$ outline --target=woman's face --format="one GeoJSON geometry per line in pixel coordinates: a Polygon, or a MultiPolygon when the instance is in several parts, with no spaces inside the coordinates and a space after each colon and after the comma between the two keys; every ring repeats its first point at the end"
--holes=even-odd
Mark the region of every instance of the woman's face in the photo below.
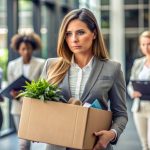
{"type": "Polygon", "coordinates": [[[29,44],[25,44],[27,43],[22,42],[19,47],[18,52],[20,55],[21,57],[22,55],[23,60],[27,62],[30,61],[32,54],[33,50],[31,45],[29,44]]]}
{"type": "Polygon", "coordinates": [[[76,20],[71,21],[68,25],[66,32],[66,41],[70,50],[75,54],[91,54],[92,52],[92,47],[93,41],[95,38],[95,33],[90,31],[86,24],[85,23],[81,21],[76,19],[76,20]]]}
{"type": "Polygon", "coordinates": [[[140,48],[142,52],[145,56],[150,56],[150,38],[146,37],[141,37],[140,40],[140,48]]]}

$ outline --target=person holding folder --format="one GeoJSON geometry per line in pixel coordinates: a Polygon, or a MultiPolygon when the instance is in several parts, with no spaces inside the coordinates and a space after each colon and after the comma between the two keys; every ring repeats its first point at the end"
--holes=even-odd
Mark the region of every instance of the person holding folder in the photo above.
{"type": "Polygon", "coordinates": [[[144,31],[139,37],[139,44],[142,54],[143,52],[144,57],[136,59],[134,62],[131,72],[130,81],[127,87],[130,97],[134,99],[132,108],[134,120],[139,136],[141,142],[142,148],[142,150],[150,150],[150,99],[145,100],[141,99],[142,93],[141,95],[140,91],[135,91],[134,89],[131,81],[133,80],[146,81],[150,81],[150,31],[144,31]]]}
{"type": "MultiPolygon", "coordinates": [[[[22,75],[23,75],[30,80],[35,80],[35,81],[39,79],[45,60],[40,58],[32,57],[33,51],[41,49],[41,42],[40,38],[37,34],[33,33],[29,33],[31,34],[17,34],[12,37],[11,44],[12,49],[14,49],[20,56],[20,57],[16,59],[9,62],[7,72],[8,82],[11,83],[16,80],[16,79],[22,75]]],[[[18,91],[12,90],[10,93],[13,98],[12,102],[11,113],[13,116],[14,121],[16,129],[18,130],[20,117],[21,111],[22,102],[21,101],[16,99],[17,94],[18,96],[18,91]]],[[[29,150],[30,148],[30,141],[29,141],[21,139],[19,141],[20,150],[29,150]]]]}
{"type": "MultiPolygon", "coordinates": [[[[84,103],[88,103],[92,104],[96,99],[100,104],[102,103],[106,105],[105,109],[108,110],[108,102],[110,102],[110,108],[112,112],[112,124],[109,131],[104,130],[99,132],[92,133],[98,138],[97,142],[93,148],[95,150],[105,149],[106,150],[112,150],[113,148],[111,144],[116,144],[120,135],[123,131],[126,125],[128,119],[127,114],[125,100],[126,100],[125,81],[121,70],[121,66],[118,62],[112,61],[109,59],[102,35],[99,29],[96,18],[92,12],[85,8],[73,10],[66,15],[63,20],[59,31],[58,42],[57,48],[58,58],[54,58],[48,59],[46,63],[41,77],[45,78],[48,82],[52,84],[56,84],[62,89],[62,93],[65,99],[68,100],[72,97],[80,100],[84,103]]],[[[53,145],[47,145],[47,150],[64,150],[67,148],[53,145]]]]}

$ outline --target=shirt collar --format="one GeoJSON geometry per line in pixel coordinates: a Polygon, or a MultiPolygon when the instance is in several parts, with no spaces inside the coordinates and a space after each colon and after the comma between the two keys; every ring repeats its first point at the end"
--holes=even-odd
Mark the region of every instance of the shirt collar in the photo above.
{"type": "MultiPolygon", "coordinates": [[[[92,56],[92,57],[86,66],[85,66],[81,69],[86,69],[87,68],[92,69],[93,60],[94,56],[92,56]]],[[[71,64],[72,68],[73,67],[81,68],[77,65],[79,64],[76,64],[74,59],[74,55],[72,55],[71,64]]]]}

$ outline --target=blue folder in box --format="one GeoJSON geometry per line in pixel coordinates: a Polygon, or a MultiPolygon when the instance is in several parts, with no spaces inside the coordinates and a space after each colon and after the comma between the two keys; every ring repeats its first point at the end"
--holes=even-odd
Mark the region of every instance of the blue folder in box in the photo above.
{"type": "Polygon", "coordinates": [[[98,99],[95,99],[91,105],[90,107],[104,110],[108,110],[107,109],[106,105],[105,107],[104,104],[100,103],[98,99]]]}
{"type": "Polygon", "coordinates": [[[12,95],[11,97],[10,92],[13,90],[19,91],[22,90],[24,90],[24,87],[22,87],[26,85],[26,81],[30,83],[31,81],[27,78],[24,76],[22,75],[18,78],[4,89],[0,91],[0,95],[2,96],[9,97],[7,98],[12,99],[12,95]]]}
{"type": "Polygon", "coordinates": [[[133,89],[136,91],[138,91],[143,95],[139,98],[142,100],[149,100],[150,102],[150,81],[144,81],[132,80],[131,83],[132,81],[133,89]]]}

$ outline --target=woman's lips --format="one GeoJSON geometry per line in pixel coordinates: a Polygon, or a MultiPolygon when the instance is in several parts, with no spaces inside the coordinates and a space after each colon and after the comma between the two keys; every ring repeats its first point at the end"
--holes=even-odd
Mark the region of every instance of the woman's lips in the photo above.
{"type": "Polygon", "coordinates": [[[82,47],[80,46],[72,46],[72,47],[77,49],[82,47]]]}

